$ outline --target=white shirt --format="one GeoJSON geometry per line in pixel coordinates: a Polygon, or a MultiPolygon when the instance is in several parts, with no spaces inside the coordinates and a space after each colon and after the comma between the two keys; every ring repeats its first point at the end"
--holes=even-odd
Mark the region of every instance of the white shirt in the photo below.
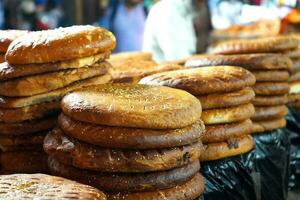
{"type": "Polygon", "coordinates": [[[174,60],[186,57],[191,55],[196,52],[196,45],[197,41],[193,23],[193,21],[195,14],[192,4],[192,0],[162,0],[154,5],[151,9],[147,18],[145,26],[143,45],[143,51],[149,51],[153,53],[153,57],[157,62],[174,60]]]}

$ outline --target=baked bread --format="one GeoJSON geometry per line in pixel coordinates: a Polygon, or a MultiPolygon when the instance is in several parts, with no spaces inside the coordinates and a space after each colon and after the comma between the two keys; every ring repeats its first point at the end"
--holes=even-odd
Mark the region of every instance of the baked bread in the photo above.
{"type": "Polygon", "coordinates": [[[0,52],[0,63],[6,62],[5,61],[5,54],[1,54],[0,52]]]}
{"type": "Polygon", "coordinates": [[[0,146],[27,146],[34,145],[32,146],[38,145],[42,145],[47,132],[39,132],[41,133],[37,133],[30,135],[17,135],[19,136],[13,135],[14,136],[8,135],[10,136],[6,135],[4,136],[0,135],[0,146]]]}
{"type": "Polygon", "coordinates": [[[258,106],[274,106],[286,104],[288,102],[288,98],[287,95],[280,95],[278,96],[255,96],[255,97],[251,102],[253,105],[258,106]]]}
{"type": "Polygon", "coordinates": [[[249,135],[245,135],[247,136],[244,136],[233,138],[225,142],[214,143],[210,143],[205,145],[203,150],[201,153],[200,161],[209,161],[216,160],[228,157],[230,157],[246,153],[253,149],[254,147],[254,143],[253,138],[249,135]]]}
{"type": "Polygon", "coordinates": [[[96,66],[84,67],[76,69],[70,69],[57,72],[48,73],[44,74],[25,77],[1,82],[0,87],[0,95],[14,97],[31,96],[44,93],[58,89],[63,88],[75,82],[86,79],[106,74],[107,72],[107,68],[104,68],[100,65],[94,65],[96,66]]]}
{"type": "Polygon", "coordinates": [[[255,82],[255,77],[248,71],[242,68],[238,67],[225,66],[221,67],[213,67],[205,67],[193,69],[175,70],[177,71],[164,72],[152,75],[144,78],[139,82],[140,84],[157,85],[167,86],[171,87],[185,90],[190,93],[197,96],[215,93],[225,93],[243,89],[248,86],[252,86],[255,82]]]}
{"type": "Polygon", "coordinates": [[[249,87],[246,88],[238,91],[234,91],[229,93],[218,93],[205,95],[201,96],[197,96],[197,97],[201,103],[202,107],[203,110],[220,108],[224,108],[236,106],[248,103],[254,98],[255,94],[253,90],[249,87]]]}
{"type": "Polygon", "coordinates": [[[111,63],[117,62],[121,62],[127,60],[143,60],[152,61],[152,53],[150,52],[141,52],[135,51],[137,52],[127,52],[117,53],[110,55],[110,57],[108,61],[111,63]]]}
{"type": "Polygon", "coordinates": [[[300,93],[296,93],[294,94],[289,94],[288,97],[288,101],[292,103],[300,101],[300,93]]]}
{"type": "Polygon", "coordinates": [[[163,189],[171,188],[184,183],[193,178],[198,172],[200,168],[199,160],[185,166],[166,171],[146,173],[104,173],[92,171],[83,170],[75,168],[71,166],[65,165],[57,161],[57,160],[50,156],[49,159],[49,168],[52,174],[71,179],[96,187],[101,190],[105,191],[109,193],[127,192],[146,191],[153,191],[163,189]]]}
{"type": "Polygon", "coordinates": [[[0,108],[19,108],[32,105],[48,102],[59,101],[63,96],[72,91],[86,86],[98,84],[104,84],[110,82],[111,78],[112,77],[108,74],[100,76],[99,76],[92,78],[79,81],[72,84],[64,88],[62,88],[52,91],[48,93],[45,93],[33,96],[17,98],[7,97],[0,96],[0,108]]]}
{"type": "Polygon", "coordinates": [[[240,55],[200,55],[196,57],[193,57],[185,63],[185,67],[190,68],[194,68],[208,66],[225,66],[223,65],[239,66],[247,69],[251,71],[254,70],[286,70],[290,71],[293,67],[293,62],[289,57],[278,54],[242,54],[240,55]]]}
{"type": "Polygon", "coordinates": [[[223,42],[218,44],[212,48],[212,53],[217,54],[233,54],[254,53],[265,53],[280,52],[297,48],[299,46],[300,42],[297,38],[293,37],[285,36],[276,36],[272,37],[268,37],[255,39],[245,39],[235,40],[223,42]]]}
{"type": "Polygon", "coordinates": [[[289,93],[292,94],[296,94],[300,93],[300,82],[293,82],[295,83],[290,83],[289,86],[290,86],[290,90],[289,93]]]}
{"type": "Polygon", "coordinates": [[[255,77],[256,78],[256,82],[287,82],[289,80],[290,76],[288,71],[284,70],[254,70],[256,71],[251,71],[255,77]]]}
{"type": "Polygon", "coordinates": [[[300,108],[300,101],[297,101],[289,103],[292,107],[296,108],[300,108]]]}
{"type": "Polygon", "coordinates": [[[244,104],[239,106],[227,108],[219,109],[204,110],[201,117],[205,125],[223,124],[236,122],[243,121],[250,118],[254,113],[255,112],[254,107],[251,103],[247,103],[249,104],[244,104]]]}
{"type": "Polygon", "coordinates": [[[128,60],[118,63],[113,63],[112,62],[113,66],[112,72],[113,82],[118,83],[138,83],[140,79],[141,79],[146,76],[157,73],[161,72],[170,71],[181,69],[183,68],[182,66],[175,64],[156,64],[156,63],[152,61],[136,60],[128,60]]]}
{"type": "Polygon", "coordinates": [[[22,30],[1,30],[0,33],[0,52],[5,54],[9,46],[13,41],[14,40],[29,33],[28,31],[22,30]]]}
{"type": "Polygon", "coordinates": [[[179,167],[181,167],[199,159],[201,150],[202,144],[198,142],[190,145],[164,149],[143,150],[131,149],[117,149],[105,148],[81,142],[80,141],[67,136],[59,129],[56,129],[47,135],[44,142],[44,148],[47,153],[48,154],[56,158],[59,162],[76,167],[77,168],[105,172],[128,172],[126,173],[135,172],[133,173],[142,172],[161,171],[168,170],[179,167]]]}
{"type": "Polygon", "coordinates": [[[111,51],[115,46],[115,38],[112,33],[102,28],[88,25],[83,25],[79,26],[73,26],[64,28],[60,28],[52,30],[40,31],[32,32],[22,37],[20,37],[13,41],[9,47],[6,54],[6,59],[8,63],[13,64],[45,63],[48,63],[85,57],[111,51]]]}
{"type": "MultiPolygon", "coordinates": [[[[23,151],[4,152],[0,152],[0,174],[17,173],[46,173],[48,172],[47,161],[47,155],[42,151],[27,151],[21,150],[23,151]]],[[[3,176],[0,176],[0,182],[2,177],[3,176]]],[[[0,196],[2,195],[1,193],[0,196]]]]}
{"type": "Polygon", "coordinates": [[[255,113],[251,118],[252,121],[259,121],[270,120],[284,117],[288,112],[288,108],[284,105],[281,105],[277,106],[273,106],[255,107],[255,113]]]}
{"type": "Polygon", "coordinates": [[[286,122],[285,118],[279,118],[277,119],[276,119],[260,121],[253,122],[252,133],[263,133],[269,131],[276,130],[274,129],[284,128],[286,126],[286,122]]]}
{"type": "Polygon", "coordinates": [[[288,94],[290,90],[290,87],[288,83],[286,82],[258,82],[251,88],[253,88],[256,95],[259,96],[275,96],[288,94]]]}
{"type": "Polygon", "coordinates": [[[35,133],[40,132],[51,130],[52,128],[56,126],[57,119],[56,116],[54,117],[36,120],[20,122],[21,123],[0,123],[0,135],[26,135],[35,133]]]}
{"type": "Polygon", "coordinates": [[[107,196],[108,200],[162,200],[193,200],[200,196],[204,191],[204,179],[200,174],[196,174],[192,179],[185,183],[181,185],[176,186],[172,188],[161,190],[152,191],[148,192],[128,193],[107,194],[107,196]]]}
{"type": "Polygon", "coordinates": [[[132,149],[147,149],[164,148],[177,147],[190,144],[197,142],[204,131],[205,130],[203,122],[199,120],[195,123],[189,126],[179,129],[172,129],[162,130],[134,128],[118,127],[96,125],[89,123],[81,122],[73,119],[63,114],[61,114],[58,119],[58,124],[65,134],[84,142],[91,144],[97,145],[103,147],[111,148],[132,149]]]}
{"type": "Polygon", "coordinates": [[[141,128],[160,129],[171,129],[182,128],[191,125],[201,118],[201,104],[195,97],[184,91],[166,87],[141,85],[121,84],[106,84],[104,85],[100,85],[88,87],[71,93],[65,96],[62,101],[62,111],[68,116],[79,121],[103,125],[141,128]]]}
{"type": "Polygon", "coordinates": [[[252,123],[250,119],[244,121],[235,123],[216,125],[209,125],[205,127],[206,129],[205,133],[201,136],[201,140],[204,144],[211,143],[221,142],[230,140],[232,138],[239,137],[245,135],[251,134],[252,128],[252,123]]]}
{"type": "Polygon", "coordinates": [[[0,108],[0,122],[11,123],[18,123],[29,120],[34,120],[44,118],[50,116],[57,115],[60,110],[60,103],[59,101],[55,101],[53,102],[49,102],[22,107],[13,109],[7,108],[0,108]]]}
{"type": "Polygon", "coordinates": [[[52,63],[33,64],[13,65],[8,64],[10,63],[5,62],[0,64],[0,80],[3,81],[15,78],[33,75],[54,72],[69,69],[75,69],[83,67],[91,66],[96,65],[103,68],[102,70],[109,69],[111,68],[111,64],[103,60],[108,57],[108,53],[101,53],[103,54],[99,54],[87,57],[64,61],[52,63]]]}
{"type": "Polygon", "coordinates": [[[300,71],[293,73],[292,74],[290,77],[289,82],[300,82],[300,71]]]}
{"type": "Polygon", "coordinates": [[[92,187],[59,177],[41,174],[15,174],[11,175],[0,176],[0,199],[12,199],[16,200],[33,199],[41,199],[64,200],[102,200],[106,200],[105,195],[100,191],[92,187]]]}
{"type": "Polygon", "coordinates": [[[283,51],[282,53],[287,56],[293,59],[295,59],[300,58],[300,49],[298,46],[297,48],[289,50],[283,51]]]}

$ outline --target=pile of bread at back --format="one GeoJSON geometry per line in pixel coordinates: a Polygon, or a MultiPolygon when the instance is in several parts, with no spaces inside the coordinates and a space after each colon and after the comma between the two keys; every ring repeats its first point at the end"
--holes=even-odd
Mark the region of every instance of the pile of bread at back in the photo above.
{"type": "Polygon", "coordinates": [[[0,157],[0,174],[25,172],[30,173],[47,171],[46,156],[42,147],[43,140],[47,132],[55,126],[60,108],[60,99],[67,93],[71,91],[88,85],[106,83],[110,81],[111,77],[108,73],[110,66],[105,60],[109,55],[115,44],[115,38],[111,33],[101,28],[90,26],[72,26],[74,27],[61,28],[53,30],[30,32],[13,40],[7,50],[5,58],[6,62],[0,64],[0,138],[0,144],[1,148],[0,157]]]}

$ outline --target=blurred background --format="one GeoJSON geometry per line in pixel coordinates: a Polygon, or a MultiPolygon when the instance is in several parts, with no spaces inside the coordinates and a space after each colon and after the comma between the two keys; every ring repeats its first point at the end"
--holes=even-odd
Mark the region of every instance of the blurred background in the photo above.
{"type": "MultiPolygon", "coordinates": [[[[0,25],[1,29],[12,29],[43,30],[50,29],[78,24],[90,24],[102,26],[110,30],[116,35],[117,41],[117,46],[115,52],[147,50],[154,48],[152,40],[156,40],[162,46],[169,46],[167,41],[170,37],[170,43],[181,40],[187,45],[197,43],[196,47],[188,49],[194,53],[200,53],[206,51],[208,46],[217,42],[229,39],[240,38],[253,38],[257,37],[284,34],[300,31],[300,22],[299,1],[295,0],[181,0],[66,0],[0,0],[0,25]],[[193,31],[193,35],[185,38],[175,38],[174,35],[178,35],[178,31],[187,35],[193,31]],[[155,3],[162,4],[155,9],[155,3]],[[155,37],[154,29],[161,29],[156,31],[157,32],[155,37]],[[164,27],[169,28],[164,31],[164,27]],[[171,12],[172,9],[177,12],[171,12]],[[196,37],[195,39],[186,39],[196,37]],[[152,18],[148,20],[147,17],[152,18]],[[188,29],[195,29],[192,31],[188,29]]],[[[164,58],[157,57],[156,60],[165,60],[179,58],[184,56],[189,53],[184,53],[164,58]]]]}

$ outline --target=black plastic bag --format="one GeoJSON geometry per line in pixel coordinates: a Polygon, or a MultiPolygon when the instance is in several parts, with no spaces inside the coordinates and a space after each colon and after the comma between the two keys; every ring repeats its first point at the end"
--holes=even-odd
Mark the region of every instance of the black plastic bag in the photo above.
{"type": "Polygon", "coordinates": [[[289,189],[292,190],[296,189],[300,189],[300,109],[292,108],[294,107],[289,107],[289,113],[286,118],[287,120],[287,129],[289,137],[291,143],[290,156],[290,170],[289,185],[289,189]]]}
{"type": "Polygon", "coordinates": [[[257,134],[253,136],[255,143],[255,154],[254,165],[255,171],[259,173],[261,182],[256,182],[256,184],[261,184],[261,200],[284,200],[287,198],[288,186],[289,172],[290,144],[288,136],[288,132],[286,128],[284,128],[261,134],[257,134]]]}
{"type": "Polygon", "coordinates": [[[257,193],[254,182],[255,173],[253,170],[253,160],[255,156],[253,150],[251,152],[233,157],[221,159],[215,161],[201,162],[201,172],[205,179],[205,190],[203,195],[198,199],[201,200],[254,200],[259,193],[257,193]]]}

